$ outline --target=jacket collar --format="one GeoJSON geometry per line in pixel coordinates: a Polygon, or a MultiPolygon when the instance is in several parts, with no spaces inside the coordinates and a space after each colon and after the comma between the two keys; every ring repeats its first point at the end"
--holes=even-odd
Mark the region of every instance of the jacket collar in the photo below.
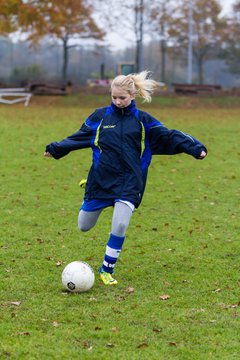
{"type": "Polygon", "coordinates": [[[133,100],[132,100],[130,105],[124,108],[120,108],[113,104],[113,102],[111,103],[111,107],[114,112],[119,114],[122,115],[130,115],[135,111],[136,107],[135,101],[133,100]]]}

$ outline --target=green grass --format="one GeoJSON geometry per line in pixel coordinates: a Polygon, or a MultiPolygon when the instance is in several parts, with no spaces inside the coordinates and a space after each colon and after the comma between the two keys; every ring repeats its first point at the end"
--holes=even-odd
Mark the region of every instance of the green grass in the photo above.
{"type": "Polygon", "coordinates": [[[239,236],[239,224],[240,172],[239,163],[240,107],[220,107],[211,105],[208,109],[201,99],[195,107],[195,100],[183,99],[170,104],[171,100],[155,100],[154,104],[142,107],[161,120],[170,128],[177,128],[189,133],[203,141],[209,149],[209,156],[202,162],[185,155],[154,157],[150,168],[148,182],[142,205],[134,214],[130,224],[122,253],[116,268],[116,277],[120,283],[114,288],[104,287],[96,276],[95,284],[89,293],[71,294],[64,291],[61,282],[61,272],[67,263],[79,259],[88,262],[96,272],[102,261],[110,227],[112,210],[108,209],[103,213],[97,226],[88,233],[80,233],[76,226],[78,211],[84,195],[77,182],[86,176],[92,159],[89,149],[74,153],[59,161],[43,158],[42,154],[46,144],[54,140],[59,140],[75,131],[96,106],[102,106],[106,97],[90,97],[86,98],[33,99],[28,109],[21,105],[0,107],[1,155],[1,201],[0,272],[1,276],[0,307],[1,315],[0,338],[0,359],[131,359],[228,360],[239,359],[240,350],[239,339],[239,257],[240,253],[239,236]],[[168,300],[161,300],[161,295],[169,295],[168,300]]]}

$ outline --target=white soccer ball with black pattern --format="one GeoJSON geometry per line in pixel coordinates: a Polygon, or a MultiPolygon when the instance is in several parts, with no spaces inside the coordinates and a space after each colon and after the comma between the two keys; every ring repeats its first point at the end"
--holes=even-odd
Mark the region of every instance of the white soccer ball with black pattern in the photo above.
{"type": "Polygon", "coordinates": [[[62,282],[66,289],[70,291],[71,292],[79,293],[81,292],[85,292],[91,289],[94,283],[95,279],[94,273],[92,268],[85,262],[79,261],[76,261],[69,263],[64,269],[62,273],[62,282]]]}

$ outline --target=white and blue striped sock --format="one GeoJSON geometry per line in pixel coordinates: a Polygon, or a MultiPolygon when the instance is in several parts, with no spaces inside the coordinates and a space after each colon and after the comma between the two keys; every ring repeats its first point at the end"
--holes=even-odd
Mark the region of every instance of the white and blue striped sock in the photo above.
{"type": "Polygon", "coordinates": [[[113,273],[114,268],[121,251],[125,236],[123,237],[117,236],[113,234],[110,234],[110,237],[107,244],[103,264],[101,268],[104,271],[109,273],[113,273]]]}

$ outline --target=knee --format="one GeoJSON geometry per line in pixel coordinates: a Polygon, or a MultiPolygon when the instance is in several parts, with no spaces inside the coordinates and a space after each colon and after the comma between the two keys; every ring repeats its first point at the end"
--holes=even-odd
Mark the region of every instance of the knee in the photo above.
{"type": "Polygon", "coordinates": [[[86,224],[85,224],[80,221],[78,221],[78,227],[80,231],[85,232],[89,231],[91,228],[92,227],[86,226],[86,224]]]}
{"type": "Polygon", "coordinates": [[[83,215],[85,215],[84,212],[80,211],[78,217],[78,227],[80,231],[85,232],[86,232],[91,229],[92,225],[91,227],[91,222],[87,221],[86,220],[86,216],[83,215]]]}
{"type": "Polygon", "coordinates": [[[80,227],[79,225],[79,230],[82,232],[86,232],[90,229],[84,227],[80,227]]]}
{"type": "Polygon", "coordinates": [[[127,226],[124,222],[120,221],[116,224],[115,225],[114,230],[114,234],[118,236],[125,236],[126,230],[127,230],[127,226]]]}

